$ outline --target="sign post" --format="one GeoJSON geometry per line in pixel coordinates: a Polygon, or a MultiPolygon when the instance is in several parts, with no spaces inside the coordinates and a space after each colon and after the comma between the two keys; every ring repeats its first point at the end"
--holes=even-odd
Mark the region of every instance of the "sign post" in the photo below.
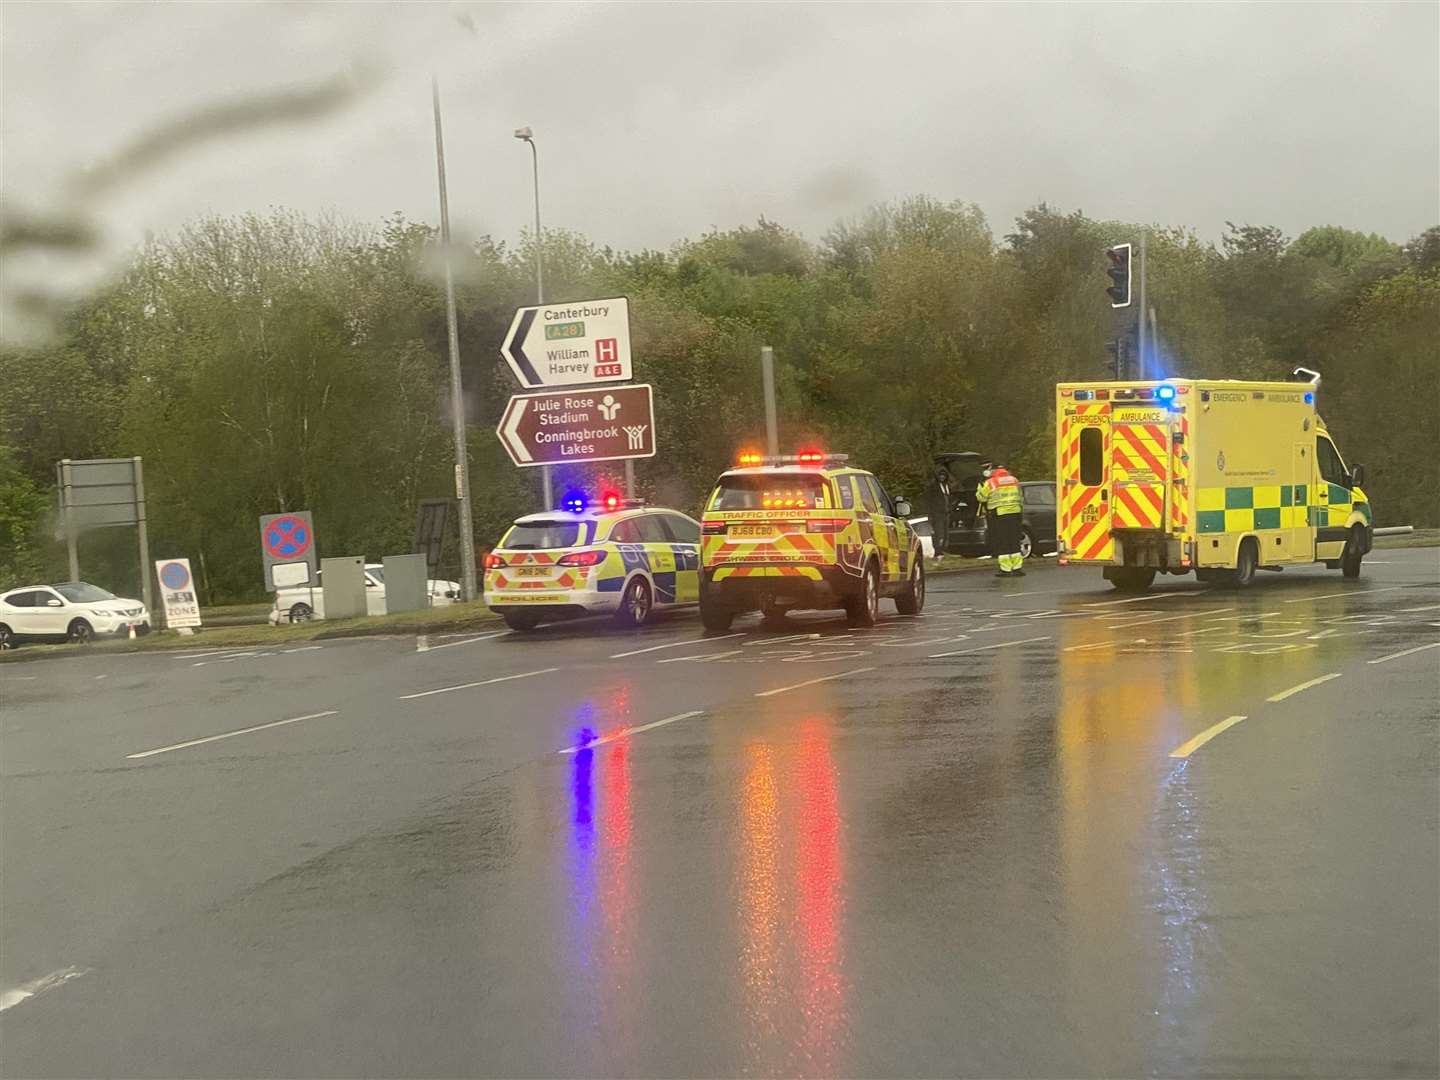
{"type": "Polygon", "coordinates": [[[528,389],[629,381],[632,377],[630,327],[627,297],[517,308],[500,351],[521,386],[528,389]]]}
{"type": "Polygon", "coordinates": [[[80,574],[77,545],[78,534],[83,530],[101,527],[137,525],[142,596],[147,607],[153,607],[142,463],[139,456],[127,458],[79,460],[64,459],[56,465],[62,527],[67,543],[70,577],[78,581],[80,574]]]}
{"type": "Polygon", "coordinates": [[[313,586],[318,565],[312,516],[309,510],[260,516],[259,520],[265,588],[272,591],[282,588],[309,583],[313,586]]]}
{"type": "Polygon", "coordinates": [[[496,431],[512,461],[520,467],[619,460],[653,457],[656,452],[652,388],[647,384],[573,390],[513,396],[496,431]]]}
{"type": "Polygon", "coordinates": [[[155,561],[156,576],[160,584],[161,600],[165,615],[165,626],[170,629],[201,627],[201,614],[189,561],[183,558],[155,561]]]}

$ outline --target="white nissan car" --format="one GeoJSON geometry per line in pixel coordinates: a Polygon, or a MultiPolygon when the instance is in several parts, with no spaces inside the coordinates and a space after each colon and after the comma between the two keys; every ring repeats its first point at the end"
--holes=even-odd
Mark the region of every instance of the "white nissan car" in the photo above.
{"type": "MultiPolygon", "coordinates": [[[[321,572],[317,571],[315,586],[303,585],[278,589],[268,619],[272,626],[325,618],[323,591],[320,581],[321,572]]],[[[366,616],[383,615],[387,613],[383,563],[365,564],[366,616]]],[[[461,594],[461,586],[458,582],[433,579],[427,579],[429,607],[446,606],[457,602],[461,594]]]]}
{"type": "Polygon", "coordinates": [[[61,639],[83,643],[98,636],[126,634],[133,627],[137,633],[148,633],[151,627],[150,613],[141,601],[120,597],[86,582],[70,582],[55,585],[25,586],[0,594],[0,648],[22,639],[61,639]]]}

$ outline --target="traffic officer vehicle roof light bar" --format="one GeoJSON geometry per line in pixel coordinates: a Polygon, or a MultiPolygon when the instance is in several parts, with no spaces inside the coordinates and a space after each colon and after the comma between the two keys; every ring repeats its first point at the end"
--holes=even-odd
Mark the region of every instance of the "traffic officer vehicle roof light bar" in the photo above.
{"type": "Polygon", "coordinates": [[[737,455],[737,467],[748,467],[792,465],[807,465],[817,467],[826,467],[844,464],[850,457],[846,454],[827,453],[819,450],[801,450],[795,454],[785,455],[764,455],[755,451],[743,451],[737,455]]]}
{"type": "Polygon", "coordinates": [[[1110,263],[1107,273],[1113,283],[1105,290],[1111,299],[1111,308],[1121,308],[1131,306],[1131,285],[1132,281],[1131,258],[1132,245],[1128,242],[1107,249],[1106,254],[1110,263]]]}

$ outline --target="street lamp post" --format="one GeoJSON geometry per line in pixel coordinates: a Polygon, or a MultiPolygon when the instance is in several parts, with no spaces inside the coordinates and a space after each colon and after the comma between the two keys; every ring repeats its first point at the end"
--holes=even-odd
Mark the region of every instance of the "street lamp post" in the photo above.
{"type": "MultiPolygon", "coordinates": [[[[536,297],[537,306],[544,304],[543,274],[543,253],[538,175],[538,151],[531,128],[526,126],[515,129],[514,137],[528,144],[532,152],[532,170],[534,195],[535,229],[534,237],[535,251],[536,297]]],[[[553,506],[553,495],[551,469],[547,464],[541,468],[542,475],[544,508],[549,511],[553,506]]]]}
{"type": "Polygon", "coordinates": [[[457,315],[454,294],[450,226],[438,81],[432,77],[432,97],[434,117],[445,290],[447,331],[450,374],[452,435],[454,443],[456,496],[458,505],[463,599],[468,602],[476,599],[477,589],[465,411],[458,343],[457,315]]]}

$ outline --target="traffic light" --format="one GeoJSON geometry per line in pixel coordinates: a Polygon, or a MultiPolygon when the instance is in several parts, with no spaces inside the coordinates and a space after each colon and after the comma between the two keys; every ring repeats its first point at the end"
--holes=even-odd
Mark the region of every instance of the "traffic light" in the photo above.
{"type": "Polygon", "coordinates": [[[1110,264],[1107,273],[1113,283],[1106,290],[1112,302],[1112,308],[1129,307],[1131,302],[1131,244],[1126,243],[1107,249],[1106,254],[1110,264]]]}
{"type": "Polygon", "coordinates": [[[1113,381],[1122,381],[1124,373],[1124,341],[1122,337],[1106,342],[1107,364],[1113,381]]]}

